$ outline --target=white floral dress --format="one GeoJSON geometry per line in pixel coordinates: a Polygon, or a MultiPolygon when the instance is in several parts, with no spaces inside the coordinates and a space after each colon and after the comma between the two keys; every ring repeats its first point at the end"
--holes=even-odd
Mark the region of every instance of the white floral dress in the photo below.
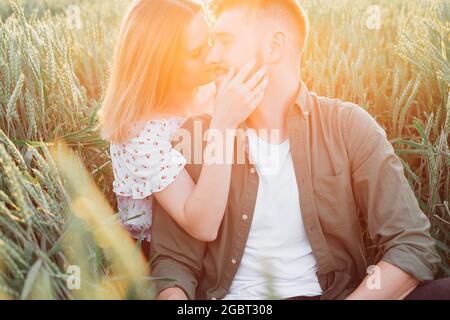
{"type": "Polygon", "coordinates": [[[149,241],[151,240],[151,234],[153,198],[152,194],[163,191],[167,186],[175,180],[186,165],[186,159],[177,151],[173,149],[171,141],[174,134],[185,122],[187,118],[169,118],[171,119],[156,120],[135,124],[132,138],[125,143],[119,144],[111,144],[110,150],[114,176],[113,189],[117,199],[120,219],[124,226],[134,238],[149,241]]]}

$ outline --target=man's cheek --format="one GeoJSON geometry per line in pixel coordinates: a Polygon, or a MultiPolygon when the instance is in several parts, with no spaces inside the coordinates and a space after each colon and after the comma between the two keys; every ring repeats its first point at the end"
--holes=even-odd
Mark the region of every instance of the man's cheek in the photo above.
{"type": "Polygon", "coordinates": [[[249,56],[247,60],[248,52],[247,54],[248,51],[244,48],[246,47],[240,48],[235,45],[233,47],[229,49],[226,55],[224,60],[226,60],[229,67],[233,67],[237,70],[239,70],[245,66],[251,58],[249,56]]]}
{"type": "Polygon", "coordinates": [[[246,51],[242,50],[236,53],[236,55],[235,66],[237,70],[240,70],[245,66],[253,59],[255,58],[255,56],[250,50],[246,51]]]}

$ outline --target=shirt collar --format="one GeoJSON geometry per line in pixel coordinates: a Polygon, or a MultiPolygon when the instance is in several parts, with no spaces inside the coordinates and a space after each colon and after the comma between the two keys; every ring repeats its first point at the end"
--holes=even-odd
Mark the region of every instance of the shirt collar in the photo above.
{"type": "MultiPolygon", "coordinates": [[[[298,116],[298,110],[300,110],[300,115],[303,119],[307,119],[311,113],[312,98],[308,88],[304,82],[300,80],[298,93],[293,106],[290,111],[290,115],[298,116]]],[[[238,137],[238,143],[245,143],[245,150],[248,155],[248,139],[247,134],[243,134],[245,135],[238,137]]],[[[244,122],[238,126],[238,130],[242,133],[246,133],[249,126],[244,122]]]]}
{"type": "Polygon", "coordinates": [[[312,108],[311,109],[312,101],[311,95],[310,93],[307,86],[306,85],[302,80],[300,80],[300,84],[298,94],[294,105],[299,108],[301,112],[301,118],[306,119],[310,116],[312,108]]]}

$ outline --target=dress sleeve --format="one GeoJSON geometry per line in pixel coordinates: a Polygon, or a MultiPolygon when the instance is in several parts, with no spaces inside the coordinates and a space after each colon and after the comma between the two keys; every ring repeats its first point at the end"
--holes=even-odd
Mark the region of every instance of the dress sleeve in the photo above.
{"type": "Polygon", "coordinates": [[[162,191],[173,182],[184,168],[186,164],[186,159],[177,151],[172,146],[170,139],[166,138],[161,132],[162,129],[159,123],[152,122],[144,127],[141,131],[126,143],[111,146],[111,155],[115,178],[113,185],[114,191],[117,195],[132,197],[134,199],[143,199],[155,193],[162,191]]]}

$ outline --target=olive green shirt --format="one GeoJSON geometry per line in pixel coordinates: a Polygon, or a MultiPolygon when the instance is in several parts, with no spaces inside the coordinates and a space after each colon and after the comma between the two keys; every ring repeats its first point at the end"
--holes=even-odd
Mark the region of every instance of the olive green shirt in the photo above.
{"type": "MultiPolygon", "coordinates": [[[[422,211],[405,177],[402,164],[388,140],[385,132],[365,110],[353,104],[318,96],[312,93],[301,83],[298,97],[289,112],[287,123],[291,150],[299,193],[301,213],[305,228],[318,268],[317,276],[323,291],[322,299],[343,299],[358,287],[367,274],[367,266],[361,219],[366,222],[369,235],[378,248],[377,262],[382,260],[398,267],[420,281],[432,280],[440,260],[434,248],[435,242],[429,233],[430,223],[422,211]]],[[[184,290],[190,299],[221,299],[227,294],[238,268],[243,255],[251,225],[258,191],[258,173],[248,161],[244,164],[233,164],[228,203],[217,240],[210,243],[201,242],[192,238],[177,225],[159,205],[154,206],[151,250],[152,276],[173,279],[156,281],[157,293],[169,287],[178,287],[184,290]]],[[[194,121],[201,121],[204,131],[208,128],[209,118],[205,116],[189,120],[184,127],[192,132],[192,146],[202,143],[203,133],[194,135],[194,121]]],[[[196,164],[185,167],[196,182],[200,174],[201,165],[196,164]]],[[[236,149],[246,144],[245,134],[236,137],[236,149]]]]}

